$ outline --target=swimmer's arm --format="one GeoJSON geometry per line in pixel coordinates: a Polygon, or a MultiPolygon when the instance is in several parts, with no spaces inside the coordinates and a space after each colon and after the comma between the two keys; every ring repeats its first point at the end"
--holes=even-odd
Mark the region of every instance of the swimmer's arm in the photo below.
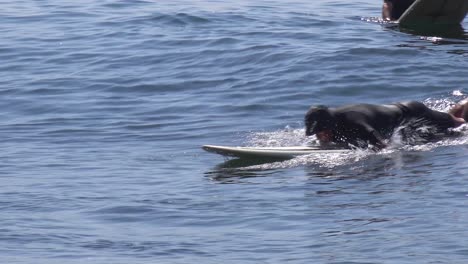
{"type": "Polygon", "coordinates": [[[363,127],[366,132],[367,136],[367,141],[368,139],[369,143],[373,145],[375,150],[379,150],[384,148],[388,146],[387,145],[384,140],[381,134],[369,125],[364,124],[363,127]]]}
{"type": "Polygon", "coordinates": [[[384,0],[384,2],[382,8],[382,19],[387,20],[392,20],[391,14],[392,12],[393,7],[392,3],[386,0],[384,0]]]}

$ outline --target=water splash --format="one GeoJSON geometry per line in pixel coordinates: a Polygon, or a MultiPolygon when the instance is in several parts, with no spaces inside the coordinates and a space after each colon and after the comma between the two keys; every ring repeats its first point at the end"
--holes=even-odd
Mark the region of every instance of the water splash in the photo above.
{"type": "Polygon", "coordinates": [[[452,93],[453,96],[464,96],[463,92],[460,90],[454,90],[452,93]]]}
{"type": "Polygon", "coordinates": [[[306,137],[304,129],[295,129],[287,126],[283,129],[278,131],[270,132],[253,132],[248,135],[246,145],[254,147],[275,147],[298,146],[305,146],[309,144],[318,144],[315,137],[313,137],[310,139],[306,137]]]}
{"type": "Polygon", "coordinates": [[[360,20],[366,22],[371,23],[375,23],[391,27],[397,27],[398,25],[398,23],[394,21],[392,21],[386,20],[380,17],[360,17],[360,20]]]}

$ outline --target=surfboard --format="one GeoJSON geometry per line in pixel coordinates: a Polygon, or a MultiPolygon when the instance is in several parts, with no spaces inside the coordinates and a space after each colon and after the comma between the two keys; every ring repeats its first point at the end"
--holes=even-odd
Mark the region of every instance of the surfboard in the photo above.
{"type": "Polygon", "coordinates": [[[403,14],[397,21],[399,25],[406,26],[411,26],[418,25],[422,26],[429,25],[458,25],[463,21],[468,11],[468,0],[416,0],[403,14]]]}
{"type": "Polygon", "coordinates": [[[258,158],[281,159],[290,159],[298,156],[305,155],[319,155],[335,153],[346,153],[352,151],[345,149],[322,149],[318,147],[293,146],[291,147],[235,147],[225,146],[209,145],[205,145],[201,147],[206,151],[226,156],[242,158],[258,158]]]}

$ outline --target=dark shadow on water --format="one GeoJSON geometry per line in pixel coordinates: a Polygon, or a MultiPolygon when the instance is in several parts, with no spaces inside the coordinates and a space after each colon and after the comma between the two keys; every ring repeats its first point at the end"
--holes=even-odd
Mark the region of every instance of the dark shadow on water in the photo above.
{"type": "MultiPolygon", "coordinates": [[[[416,36],[424,40],[430,41],[434,44],[439,45],[462,44],[468,44],[468,32],[461,24],[455,25],[444,25],[440,24],[405,26],[401,26],[397,23],[385,21],[380,18],[376,17],[360,17],[359,20],[371,23],[379,24],[386,29],[392,30],[416,36]]],[[[412,44],[408,45],[404,44],[400,46],[406,47],[404,46],[415,47],[412,44]]],[[[463,53],[467,53],[468,51],[464,51],[463,53]]],[[[456,52],[458,54],[460,53],[456,52]]]]}
{"type": "Polygon", "coordinates": [[[263,164],[275,162],[287,160],[288,159],[267,158],[236,158],[234,159],[229,159],[222,163],[217,165],[216,168],[221,169],[231,169],[240,168],[263,164]]]}
{"type": "Polygon", "coordinates": [[[258,165],[271,163],[284,161],[285,159],[259,158],[236,158],[234,159],[229,159],[222,163],[215,166],[211,171],[205,172],[205,176],[219,183],[240,183],[242,179],[250,178],[255,177],[262,177],[271,174],[266,171],[258,169],[247,169],[248,167],[258,165]]]}
{"type": "Polygon", "coordinates": [[[405,47],[428,48],[424,45],[421,45],[420,39],[432,44],[439,45],[457,45],[457,49],[446,51],[449,53],[463,55],[468,53],[468,49],[460,49],[460,45],[468,45],[468,32],[460,25],[440,25],[422,26],[418,26],[410,27],[400,26],[396,24],[383,24],[384,27],[388,29],[393,30],[418,37],[418,41],[410,41],[406,43],[398,45],[400,47],[405,47]]]}
{"type": "Polygon", "coordinates": [[[441,39],[435,43],[438,44],[468,44],[468,34],[465,30],[461,25],[450,25],[452,26],[444,25],[433,25],[431,26],[407,27],[402,26],[398,26],[396,29],[401,32],[418,36],[429,38],[439,38],[441,39]]]}
{"type": "MultiPolygon", "coordinates": [[[[406,166],[420,163],[425,153],[415,152],[398,151],[394,153],[381,155],[371,155],[355,162],[351,160],[345,164],[329,167],[323,165],[312,161],[307,164],[302,163],[297,165],[304,167],[306,175],[312,179],[326,178],[333,181],[350,179],[366,181],[383,177],[389,177],[401,174],[403,170],[408,173],[406,166]]],[[[230,159],[216,166],[212,169],[204,173],[207,178],[218,183],[225,184],[234,184],[247,183],[246,179],[250,178],[265,177],[277,173],[279,169],[295,168],[295,164],[290,167],[276,166],[272,163],[281,163],[286,160],[270,159],[230,159]]],[[[424,170],[423,174],[428,173],[424,170]]]]}
{"type": "Polygon", "coordinates": [[[398,24],[383,24],[384,27],[388,29],[393,30],[418,37],[418,40],[411,40],[401,44],[397,47],[426,49],[429,47],[428,44],[442,46],[446,46],[446,52],[451,54],[467,56],[468,54],[468,32],[460,25],[439,25],[407,27],[396,25],[398,24]]]}

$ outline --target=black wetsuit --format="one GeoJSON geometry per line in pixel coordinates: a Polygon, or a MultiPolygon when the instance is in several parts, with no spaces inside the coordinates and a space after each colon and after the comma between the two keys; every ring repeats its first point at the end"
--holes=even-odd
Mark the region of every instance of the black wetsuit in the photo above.
{"type": "Polygon", "coordinates": [[[412,5],[415,0],[385,0],[385,2],[388,2],[392,3],[393,8],[392,9],[391,16],[392,20],[398,20],[403,13],[412,5]]]}
{"type": "Polygon", "coordinates": [[[396,128],[412,123],[414,127],[420,128],[425,126],[433,128],[432,133],[444,133],[449,128],[457,127],[451,114],[436,111],[430,109],[420,102],[413,101],[411,102],[383,105],[358,104],[329,109],[334,119],[333,137],[332,141],[341,145],[346,145],[350,144],[359,147],[366,147],[369,143],[378,147],[385,147],[383,140],[390,138],[394,132],[396,128]]]}

